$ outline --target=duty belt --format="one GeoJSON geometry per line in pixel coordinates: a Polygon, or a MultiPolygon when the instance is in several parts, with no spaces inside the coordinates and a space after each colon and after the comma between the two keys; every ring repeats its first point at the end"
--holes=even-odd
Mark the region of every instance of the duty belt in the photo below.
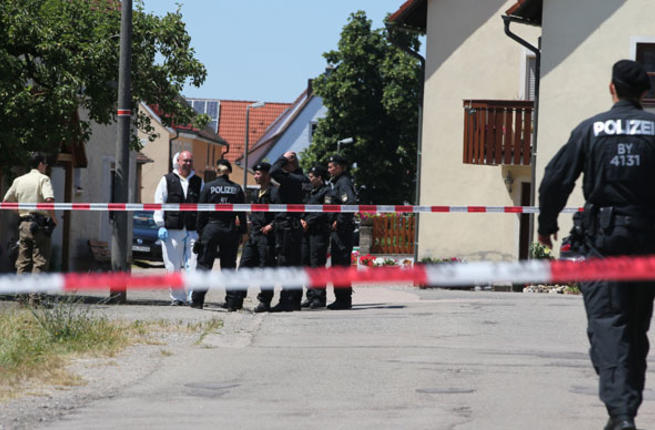
{"type": "Polygon", "coordinates": [[[21,222],[37,222],[42,219],[46,217],[45,216],[40,214],[28,214],[30,215],[25,215],[20,217],[21,222]]]}
{"type": "Polygon", "coordinates": [[[631,227],[636,229],[645,230],[651,230],[655,229],[655,220],[645,217],[637,216],[623,215],[616,214],[614,217],[614,226],[620,226],[631,227]]]}

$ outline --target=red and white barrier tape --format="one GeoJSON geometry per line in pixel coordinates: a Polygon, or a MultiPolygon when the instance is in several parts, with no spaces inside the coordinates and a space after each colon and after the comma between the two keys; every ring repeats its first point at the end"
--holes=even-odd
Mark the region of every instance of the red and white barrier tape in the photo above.
{"type": "MultiPolygon", "coordinates": [[[[0,202],[0,210],[47,210],[80,211],[153,211],[157,210],[168,211],[186,211],[209,212],[222,211],[233,212],[300,212],[369,213],[519,213],[539,213],[538,207],[528,206],[422,206],[400,205],[315,205],[293,204],[190,204],[120,203],[24,203],[0,202]]],[[[564,208],[561,212],[570,213],[582,211],[582,208],[564,208]]]]}
{"type": "Polygon", "coordinates": [[[619,257],[581,261],[566,261],[530,260],[515,262],[488,262],[448,263],[432,265],[418,265],[406,268],[394,267],[380,267],[361,270],[355,267],[242,269],[237,271],[205,271],[183,272],[155,275],[140,275],[125,273],[61,273],[30,275],[0,275],[0,294],[15,294],[35,292],[47,293],[73,291],[107,289],[161,289],[171,287],[184,287],[190,289],[204,289],[227,288],[242,290],[252,287],[283,287],[289,289],[300,289],[304,286],[322,287],[331,282],[336,288],[348,286],[352,283],[381,284],[412,282],[416,285],[443,286],[460,286],[483,285],[498,283],[552,283],[572,281],[608,280],[631,281],[655,280],[655,256],[619,257]]]}

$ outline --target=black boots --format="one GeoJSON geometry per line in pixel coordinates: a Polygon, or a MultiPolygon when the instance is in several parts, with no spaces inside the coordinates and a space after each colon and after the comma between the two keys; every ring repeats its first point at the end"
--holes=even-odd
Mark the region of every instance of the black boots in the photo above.
{"type": "Polygon", "coordinates": [[[333,310],[347,310],[352,308],[351,300],[349,298],[348,300],[344,299],[337,299],[336,301],[327,306],[328,309],[333,310]]]}
{"type": "Polygon", "coordinates": [[[278,304],[270,309],[270,312],[281,312],[298,311],[301,309],[301,305],[302,291],[296,290],[282,290],[280,294],[280,299],[278,304]]]}
{"type": "Polygon", "coordinates": [[[221,306],[231,312],[236,311],[243,308],[243,297],[238,297],[226,296],[226,302],[221,306]]]}
{"type": "Polygon", "coordinates": [[[189,306],[192,308],[201,309],[203,309],[205,296],[206,295],[206,291],[201,291],[193,290],[191,298],[192,298],[191,302],[189,306]]]}
{"type": "Polygon", "coordinates": [[[260,301],[258,305],[254,308],[254,312],[257,313],[265,312],[269,312],[271,308],[270,306],[270,302],[260,301]]]}
{"type": "Polygon", "coordinates": [[[326,306],[326,291],[323,287],[322,289],[316,288],[308,288],[306,295],[306,299],[301,305],[302,308],[318,309],[326,306]]]}
{"type": "Polygon", "coordinates": [[[617,417],[615,418],[610,418],[605,426],[604,430],[637,430],[633,419],[629,417],[617,417]]]}
{"type": "Polygon", "coordinates": [[[352,298],[351,300],[352,292],[352,288],[342,288],[338,289],[335,289],[335,302],[327,306],[328,309],[335,310],[346,310],[352,308],[352,298]]]}

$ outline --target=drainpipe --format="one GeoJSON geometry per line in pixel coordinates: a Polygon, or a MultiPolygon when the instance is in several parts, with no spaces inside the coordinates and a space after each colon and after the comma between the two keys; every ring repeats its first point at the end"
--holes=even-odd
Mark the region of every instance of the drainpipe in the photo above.
{"type": "Polygon", "coordinates": [[[221,158],[223,159],[225,158],[225,154],[227,154],[228,153],[230,149],[230,145],[229,143],[225,143],[225,145],[224,145],[226,148],[225,152],[222,152],[221,154],[221,158]]]}
{"type": "MultiPolygon", "coordinates": [[[[541,42],[540,36],[537,48],[511,31],[510,26],[511,22],[515,22],[530,25],[536,25],[532,22],[504,15],[502,18],[504,22],[504,30],[506,35],[526,48],[534,53],[536,58],[535,85],[535,95],[533,113],[533,126],[532,139],[531,162],[530,206],[535,206],[536,186],[536,165],[537,147],[538,125],[538,112],[540,88],[541,42]]],[[[529,244],[534,243],[534,213],[529,213],[529,244]]]]}
{"type": "MultiPolygon", "coordinates": [[[[410,48],[392,37],[391,24],[387,22],[386,25],[388,32],[390,42],[395,46],[416,59],[420,62],[420,81],[418,111],[418,121],[416,171],[415,205],[420,205],[420,184],[421,170],[422,148],[422,133],[423,111],[424,91],[426,59],[416,51],[411,50],[410,48]]],[[[414,261],[418,262],[419,230],[419,214],[415,214],[414,261]]],[[[399,27],[404,31],[412,31],[406,28],[399,27]]]]}

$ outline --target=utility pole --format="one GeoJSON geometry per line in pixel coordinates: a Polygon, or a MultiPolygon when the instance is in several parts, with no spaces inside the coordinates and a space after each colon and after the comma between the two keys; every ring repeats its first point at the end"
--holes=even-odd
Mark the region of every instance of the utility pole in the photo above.
{"type": "MultiPolygon", "coordinates": [[[[122,0],[121,7],[120,48],[118,93],[117,116],[118,133],[116,145],[115,170],[113,187],[115,203],[128,203],[129,152],[129,144],[131,120],[131,81],[130,77],[131,61],[132,15],[132,0],[122,0]]],[[[127,260],[128,213],[124,211],[114,212],[113,221],[111,255],[112,271],[128,272],[127,260]]],[[[126,303],[126,290],[110,290],[110,301],[114,303],[126,303]]]]}

